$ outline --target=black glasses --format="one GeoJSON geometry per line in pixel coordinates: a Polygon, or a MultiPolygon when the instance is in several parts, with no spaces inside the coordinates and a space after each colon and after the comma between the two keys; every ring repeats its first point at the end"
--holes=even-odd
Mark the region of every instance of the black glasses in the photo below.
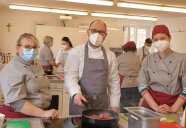
{"type": "Polygon", "coordinates": [[[32,50],[30,49],[38,50],[40,48],[37,46],[26,45],[24,46],[20,44],[20,45],[17,46],[22,46],[27,50],[32,50]]]}
{"type": "Polygon", "coordinates": [[[105,36],[106,35],[106,31],[94,29],[89,29],[92,34],[97,33],[98,33],[102,36],[105,36]]]}

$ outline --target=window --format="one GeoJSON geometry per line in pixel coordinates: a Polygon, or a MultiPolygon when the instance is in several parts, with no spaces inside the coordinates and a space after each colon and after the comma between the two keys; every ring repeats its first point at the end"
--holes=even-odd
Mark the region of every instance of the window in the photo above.
{"type": "Polygon", "coordinates": [[[137,48],[139,48],[143,46],[145,41],[145,39],[150,37],[150,27],[148,26],[128,26],[124,27],[124,40],[125,42],[129,41],[133,41],[137,43],[136,44],[137,48]]]}

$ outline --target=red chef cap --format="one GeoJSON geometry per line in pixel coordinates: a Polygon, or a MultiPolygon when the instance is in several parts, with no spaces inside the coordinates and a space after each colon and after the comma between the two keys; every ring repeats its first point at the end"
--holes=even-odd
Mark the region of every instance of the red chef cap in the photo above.
{"type": "Polygon", "coordinates": [[[128,42],[122,46],[123,49],[134,48],[136,48],[136,45],[134,41],[130,41],[128,42]]]}
{"type": "Polygon", "coordinates": [[[165,34],[169,37],[171,37],[168,27],[165,25],[158,25],[154,26],[152,33],[152,39],[154,35],[161,33],[165,34]]]}

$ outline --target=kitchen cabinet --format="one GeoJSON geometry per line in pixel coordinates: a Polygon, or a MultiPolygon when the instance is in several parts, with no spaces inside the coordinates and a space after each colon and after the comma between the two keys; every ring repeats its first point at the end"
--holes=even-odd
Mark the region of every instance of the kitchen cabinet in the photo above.
{"type": "Polygon", "coordinates": [[[54,76],[51,77],[53,78],[49,78],[50,82],[50,88],[52,96],[52,107],[56,109],[58,109],[60,116],[65,117],[69,116],[69,106],[70,96],[67,89],[64,85],[64,80],[59,78],[60,77],[54,76]]]}

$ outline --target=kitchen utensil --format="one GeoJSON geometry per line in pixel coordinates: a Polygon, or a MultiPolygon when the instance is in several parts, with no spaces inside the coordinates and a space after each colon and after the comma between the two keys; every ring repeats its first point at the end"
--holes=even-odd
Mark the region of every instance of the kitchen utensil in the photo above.
{"type": "Polygon", "coordinates": [[[150,110],[143,107],[127,107],[125,108],[128,112],[128,128],[159,128],[160,122],[160,118],[163,117],[158,114],[150,110]]]}
{"type": "Polygon", "coordinates": [[[84,110],[82,113],[82,128],[116,128],[118,127],[119,115],[119,114],[110,110],[106,109],[86,109],[88,110],[84,110]],[[98,115],[100,114],[107,114],[113,117],[113,119],[108,119],[104,120],[91,118],[88,116],[94,115],[98,115]]]}

